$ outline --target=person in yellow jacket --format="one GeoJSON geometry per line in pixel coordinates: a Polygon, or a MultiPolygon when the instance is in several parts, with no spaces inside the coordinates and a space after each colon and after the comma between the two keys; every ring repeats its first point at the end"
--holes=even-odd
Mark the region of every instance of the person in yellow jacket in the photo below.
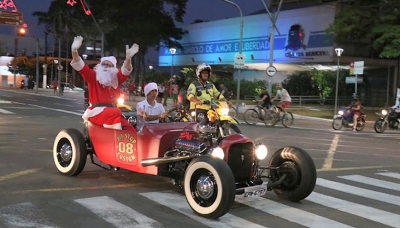
{"type": "Polygon", "coordinates": [[[214,98],[221,101],[225,101],[226,100],[222,94],[220,93],[212,82],[208,81],[211,76],[212,70],[211,66],[204,63],[201,64],[196,67],[196,75],[198,80],[194,81],[190,84],[188,88],[186,97],[190,102],[190,111],[194,111],[196,109],[196,120],[202,124],[207,124],[208,120],[207,116],[207,112],[211,107],[211,99],[214,98]]]}

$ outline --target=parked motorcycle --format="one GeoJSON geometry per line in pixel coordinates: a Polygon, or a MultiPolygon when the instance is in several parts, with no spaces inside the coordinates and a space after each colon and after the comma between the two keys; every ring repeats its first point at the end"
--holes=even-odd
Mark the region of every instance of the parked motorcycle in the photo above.
{"type": "Polygon", "coordinates": [[[392,130],[398,130],[399,124],[400,113],[396,112],[396,110],[392,108],[387,109],[389,110],[384,109],[380,112],[382,113],[376,113],[376,114],[381,116],[376,121],[374,125],[374,130],[378,133],[383,133],[386,129],[388,125],[389,127],[389,129],[392,130]]]}
{"type": "MultiPolygon", "coordinates": [[[[332,123],[332,125],[333,129],[338,130],[339,130],[343,127],[348,128],[353,128],[354,123],[353,122],[353,113],[352,115],[350,109],[343,107],[342,109],[338,111],[338,114],[334,119],[332,123]]],[[[365,121],[366,115],[363,113],[362,112],[359,118],[358,116],[356,129],[357,131],[361,131],[364,129],[365,125],[365,121]]]]}

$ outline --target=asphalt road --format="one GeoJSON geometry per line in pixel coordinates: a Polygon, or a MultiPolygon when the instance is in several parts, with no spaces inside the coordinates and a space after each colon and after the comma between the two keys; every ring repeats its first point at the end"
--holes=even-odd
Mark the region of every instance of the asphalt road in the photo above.
{"type": "Polygon", "coordinates": [[[108,171],[91,164],[89,159],[83,172],[78,177],[65,177],[56,170],[52,156],[53,141],[58,132],[64,128],[82,129],[83,98],[81,93],[65,93],[64,97],[53,97],[51,91],[40,91],[37,95],[31,91],[0,89],[0,227],[208,227],[400,227],[400,171],[399,132],[388,131],[383,134],[376,134],[371,127],[362,132],[353,132],[349,129],[334,131],[329,120],[319,120],[303,117],[295,117],[295,125],[289,129],[279,126],[268,128],[262,125],[252,126],[241,124],[240,130],[255,141],[266,143],[270,154],[282,147],[291,145],[305,149],[313,159],[318,171],[317,185],[313,193],[299,204],[280,199],[272,192],[268,192],[265,196],[251,199],[237,198],[229,213],[218,220],[201,219],[192,212],[178,187],[171,184],[170,180],[155,176],[138,174],[124,170],[116,171],[108,171]]]}

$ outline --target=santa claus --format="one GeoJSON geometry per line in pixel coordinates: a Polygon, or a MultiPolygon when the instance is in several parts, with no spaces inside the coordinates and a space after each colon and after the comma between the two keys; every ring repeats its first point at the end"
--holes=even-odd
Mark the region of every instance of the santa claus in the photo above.
{"type": "Polygon", "coordinates": [[[97,125],[103,126],[107,128],[130,130],[135,130],[122,116],[121,110],[114,105],[120,94],[120,87],[123,82],[127,80],[132,70],[131,59],[138,51],[140,47],[136,44],[133,44],[131,48],[126,44],[126,57],[123,65],[119,71],[116,67],[117,61],[115,57],[111,56],[101,58],[100,62],[95,69],[91,69],[83,62],[78,53],[78,49],[81,47],[83,39],[81,36],[76,36],[71,46],[73,59],[71,62],[71,66],[80,73],[88,85],[89,97],[89,106],[81,118],[88,120],[97,125]]]}

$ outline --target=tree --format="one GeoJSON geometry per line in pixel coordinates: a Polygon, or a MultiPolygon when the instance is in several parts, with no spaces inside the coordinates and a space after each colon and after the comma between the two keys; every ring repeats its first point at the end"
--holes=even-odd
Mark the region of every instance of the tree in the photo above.
{"type": "Polygon", "coordinates": [[[73,36],[82,35],[86,40],[95,38],[100,36],[98,25],[105,35],[105,39],[107,43],[105,49],[113,55],[119,56],[119,53],[125,53],[125,44],[132,45],[134,42],[140,44],[140,50],[133,60],[134,68],[134,74],[138,82],[139,74],[144,74],[145,68],[144,56],[150,47],[159,49],[161,43],[169,47],[173,46],[179,48],[183,47],[176,40],[180,40],[185,33],[184,30],[175,26],[175,22],[182,22],[185,11],[187,0],[137,0],[133,1],[113,0],[87,0],[85,1],[94,17],[97,21],[97,25],[91,16],[87,16],[79,5],[72,7],[64,2],[66,0],[54,0],[47,12],[34,12],[33,15],[38,17],[40,24],[45,24],[46,28],[57,37],[68,37],[71,41],[73,36]],[[164,10],[164,4],[170,6],[172,14],[164,10]],[[64,33],[67,26],[69,33],[64,33]]]}
{"type": "Polygon", "coordinates": [[[396,58],[400,57],[400,12],[398,4],[398,0],[370,1],[361,0],[345,1],[338,1],[338,12],[333,22],[326,31],[326,32],[335,34],[335,42],[342,44],[345,43],[362,43],[371,49],[370,57],[396,58]]]}

